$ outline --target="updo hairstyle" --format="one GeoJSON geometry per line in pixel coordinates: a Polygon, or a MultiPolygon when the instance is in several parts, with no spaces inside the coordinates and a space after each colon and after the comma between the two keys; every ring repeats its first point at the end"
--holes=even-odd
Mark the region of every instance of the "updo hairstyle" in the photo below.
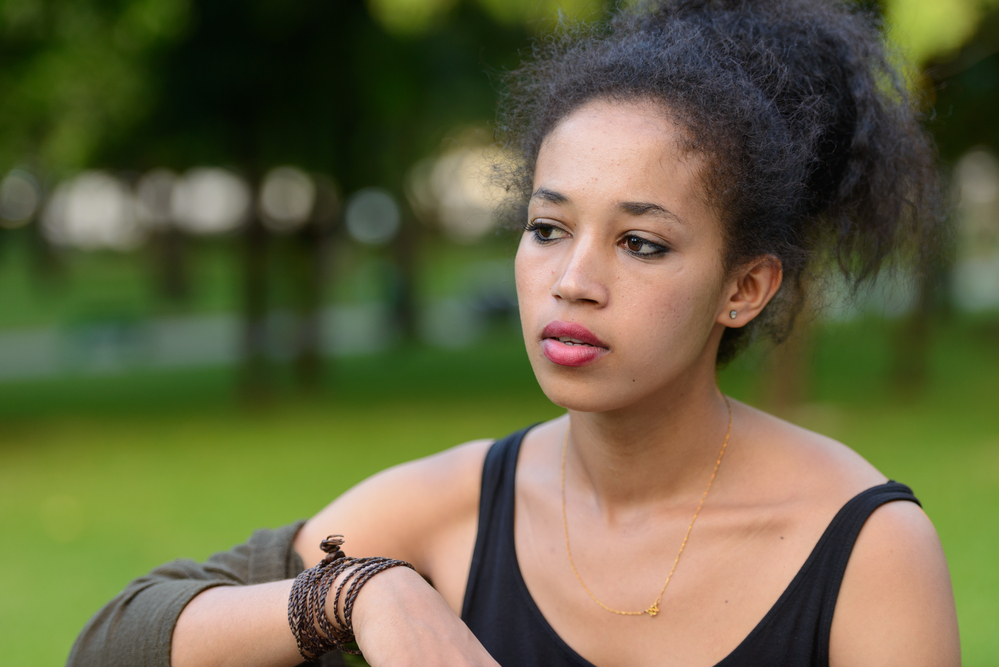
{"type": "Polygon", "coordinates": [[[837,268],[855,292],[898,257],[923,260],[942,229],[933,146],[920,125],[907,82],[888,52],[877,20],[858,5],[831,0],[665,0],[617,10],[601,25],[566,29],[537,43],[531,60],[506,76],[498,127],[499,140],[516,156],[516,167],[503,175],[512,198],[507,213],[524,224],[539,148],[556,125],[577,108],[594,99],[654,101],[681,129],[683,148],[708,157],[703,192],[722,220],[726,235],[725,270],[733,270],[758,257],[770,255],[780,260],[785,278],[780,291],[763,313],[745,328],[727,328],[718,353],[718,364],[727,363],[754,338],[765,335],[779,342],[788,335],[810,292],[837,268]]]}

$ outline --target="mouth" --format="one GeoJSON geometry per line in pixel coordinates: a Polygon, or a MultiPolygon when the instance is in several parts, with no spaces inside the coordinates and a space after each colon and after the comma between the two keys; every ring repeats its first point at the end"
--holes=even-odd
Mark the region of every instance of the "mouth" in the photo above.
{"type": "Polygon", "coordinates": [[[587,343],[568,337],[559,337],[552,340],[557,340],[562,343],[566,345],[581,345],[593,347],[593,346],[587,343]]]}
{"type": "Polygon", "coordinates": [[[607,345],[583,325],[577,323],[558,321],[554,321],[545,326],[540,338],[554,340],[566,345],[573,345],[588,346],[607,349],[607,345]]]}
{"type": "Polygon", "coordinates": [[[589,364],[597,360],[609,351],[608,347],[594,334],[580,324],[556,321],[547,325],[541,335],[541,345],[544,356],[557,365],[575,367],[589,364]]]}

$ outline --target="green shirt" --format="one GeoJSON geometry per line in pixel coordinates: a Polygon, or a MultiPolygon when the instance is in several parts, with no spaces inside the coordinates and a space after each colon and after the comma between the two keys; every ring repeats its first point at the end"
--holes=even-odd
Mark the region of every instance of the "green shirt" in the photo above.
{"type": "MultiPolygon", "coordinates": [[[[293,546],[295,537],[304,520],[276,529],[259,529],[244,543],[211,556],[204,564],[182,558],[162,565],[133,581],[91,618],[75,642],[67,662],[68,667],[169,667],[172,635],[178,619],[185,606],[197,595],[208,588],[227,585],[250,585],[294,578],[305,569],[303,563],[293,546]]],[[[343,667],[345,663],[339,651],[325,655],[318,664],[324,667],[343,667]]]]}

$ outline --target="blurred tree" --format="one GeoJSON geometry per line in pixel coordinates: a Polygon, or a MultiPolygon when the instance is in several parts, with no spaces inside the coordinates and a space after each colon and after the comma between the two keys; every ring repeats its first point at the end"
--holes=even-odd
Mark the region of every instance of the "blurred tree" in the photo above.
{"type": "MultiPolygon", "coordinates": [[[[361,0],[328,3],[300,0],[197,0],[191,4],[189,29],[170,48],[154,54],[155,95],[142,122],[102,142],[101,160],[109,164],[143,169],[165,166],[181,171],[197,164],[229,164],[256,183],[272,165],[291,164],[332,176],[345,194],[373,184],[386,188],[404,203],[403,184],[407,169],[420,158],[436,152],[444,135],[456,126],[487,121],[494,114],[495,95],[486,72],[516,63],[517,49],[529,34],[523,24],[499,25],[474,3],[447,5],[444,13],[401,33],[383,11],[387,2],[370,4],[383,21],[375,20],[361,0]]],[[[245,298],[247,381],[250,386],[265,387],[265,318],[267,311],[267,236],[256,217],[245,231],[246,273],[245,298]]],[[[405,287],[412,284],[420,231],[407,211],[394,254],[405,287]]],[[[404,289],[396,299],[402,331],[414,331],[411,289],[404,289]]]]}
{"type": "Polygon", "coordinates": [[[920,69],[937,59],[950,60],[953,54],[972,39],[985,14],[999,6],[999,0],[880,0],[890,30],[889,36],[900,49],[904,59],[920,69]]]}
{"type": "MultiPolygon", "coordinates": [[[[36,175],[44,187],[69,172],[94,165],[107,143],[133,129],[150,110],[155,96],[153,58],[183,36],[191,12],[187,0],[136,0],[125,2],[100,2],[92,0],[2,0],[0,8],[0,174],[18,164],[36,175]]],[[[38,276],[44,284],[60,273],[60,260],[35,223],[27,230],[38,276]]]]}
{"type": "MultiPolygon", "coordinates": [[[[438,152],[442,138],[455,127],[489,121],[494,112],[495,93],[487,73],[515,65],[530,33],[556,25],[545,17],[596,18],[610,4],[601,0],[347,0],[331,3],[316,0],[1,0],[0,13],[0,168],[32,159],[49,175],[90,166],[145,171],[158,166],[180,171],[202,164],[230,165],[254,183],[274,165],[291,164],[332,176],[345,195],[373,184],[388,189],[405,205],[402,186],[406,172],[419,158],[438,152]]],[[[974,58],[966,42],[994,53],[989,20],[975,33],[981,17],[996,7],[998,0],[859,0],[882,10],[903,53],[917,63],[967,62],[942,79],[936,106],[942,155],[951,156],[973,136],[968,127],[995,128],[988,111],[995,108],[997,57],[974,58]],[[979,104],[954,103],[955,113],[942,109],[954,95],[970,95],[978,89],[979,104]]],[[[266,340],[268,234],[256,218],[245,230],[245,303],[247,377],[265,387],[263,356],[266,340]]],[[[412,283],[421,231],[408,210],[392,255],[408,286],[412,283]]],[[[404,289],[396,300],[402,329],[412,331],[413,294],[404,289]]],[[[312,292],[305,301],[318,307],[322,297],[312,292]]],[[[322,275],[320,242],[313,260],[322,275]]]]}
{"type": "Polygon", "coordinates": [[[999,6],[984,16],[975,33],[962,48],[946,57],[931,60],[926,67],[929,87],[933,96],[934,111],[930,126],[939,145],[941,156],[950,165],[974,146],[985,145],[999,152],[999,124],[996,119],[999,108],[999,6]]]}
{"type": "MultiPolygon", "coordinates": [[[[922,96],[928,127],[933,134],[945,163],[951,163],[973,146],[981,144],[999,147],[999,125],[994,120],[999,104],[999,0],[855,0],[884,18],[889,40],[898,48],[900,57],[912,67],[914,91],[922,96]]],[[[945,284],[949,269],[949,238],[941,238],[925,272],[916,278],[913,310],[898,323],[898,334],[891,365],[896,387],[902,396],[913,396],[923,389],[928,373],[928,356],[934,320],[946,306],[945,284]]],[[[786,410],[807,399],[811,369],[809,335],[810,326],[804,326],[772,356],[766,394],[773,410],[786,410]]]]}
{"type": "MultiPolygon", "coordinates": [[[[996,121],[999,102],[999,2],[975,3],[968,2],[978,11],[984,3],[993,7],[981,17],[976,12],[970,28],[973,32],[958,49],[951,48],[925,60],[924,84],[931,107],[928,125],[936,140],[945,168],[952,167],[961,156],[976,146],[985,145],[999,150],[999,125],[996,121]]],[[[902,395],[911,396],[921,390],[927,380],[929,369],[928,357],[934,320],[950,311],[948,281],[953,262],[954,237],[939,238],[937,253],[927,271],[918,281],[915,308],[903,323],[897,341],[893,372],[896,384],[902,395]]]]}
{"type": "MultiPolygon", "coordinates": [[[[928,127],[934,135],[945,169],[953,165],[960,156],[976,145],[999,146],[999,132],[995,120],[999,101],[999,3],[994,0],[953,0],[949,3],[934,3],[906,0],[920,5],[920,10],[907,13],[907,21],[899,21],[908,42],[908,48],[923,72],[922,86],[927,98],[928,127]]],[[[925,273],[918,278],[914,308],[901,324],[892,366],[896,386],[902,396],[912,397],[924,388],[929,372],[929,352],[935,320],[948,311],[948,279],[953,261],[953,239],[949,235],[937,240],[937,246],[925,273]]]]}
{"type": "Polygon", "coordinates": [[[151,68],[153,57],[174,43],[183,35],[191,13],[187,0],[138,0],[102,3],[95,0],[4,0],[0,5],[0,137],[0,166],[8,166],[28,160],[37,160],[44,171],[59,173],[92,165],[106,145],[129,131],[148,113],[155,98],[151,68]]]}

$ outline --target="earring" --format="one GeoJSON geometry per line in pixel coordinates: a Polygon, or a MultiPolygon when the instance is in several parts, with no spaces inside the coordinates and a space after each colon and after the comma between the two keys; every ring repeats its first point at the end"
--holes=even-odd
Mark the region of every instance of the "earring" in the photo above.
{"type": "Polygon", "coordinates": [[[729,315],[731,319],[736,319],[738,314],[736,310],[731,310],[733,311],[730,311],[729,315]]]}

